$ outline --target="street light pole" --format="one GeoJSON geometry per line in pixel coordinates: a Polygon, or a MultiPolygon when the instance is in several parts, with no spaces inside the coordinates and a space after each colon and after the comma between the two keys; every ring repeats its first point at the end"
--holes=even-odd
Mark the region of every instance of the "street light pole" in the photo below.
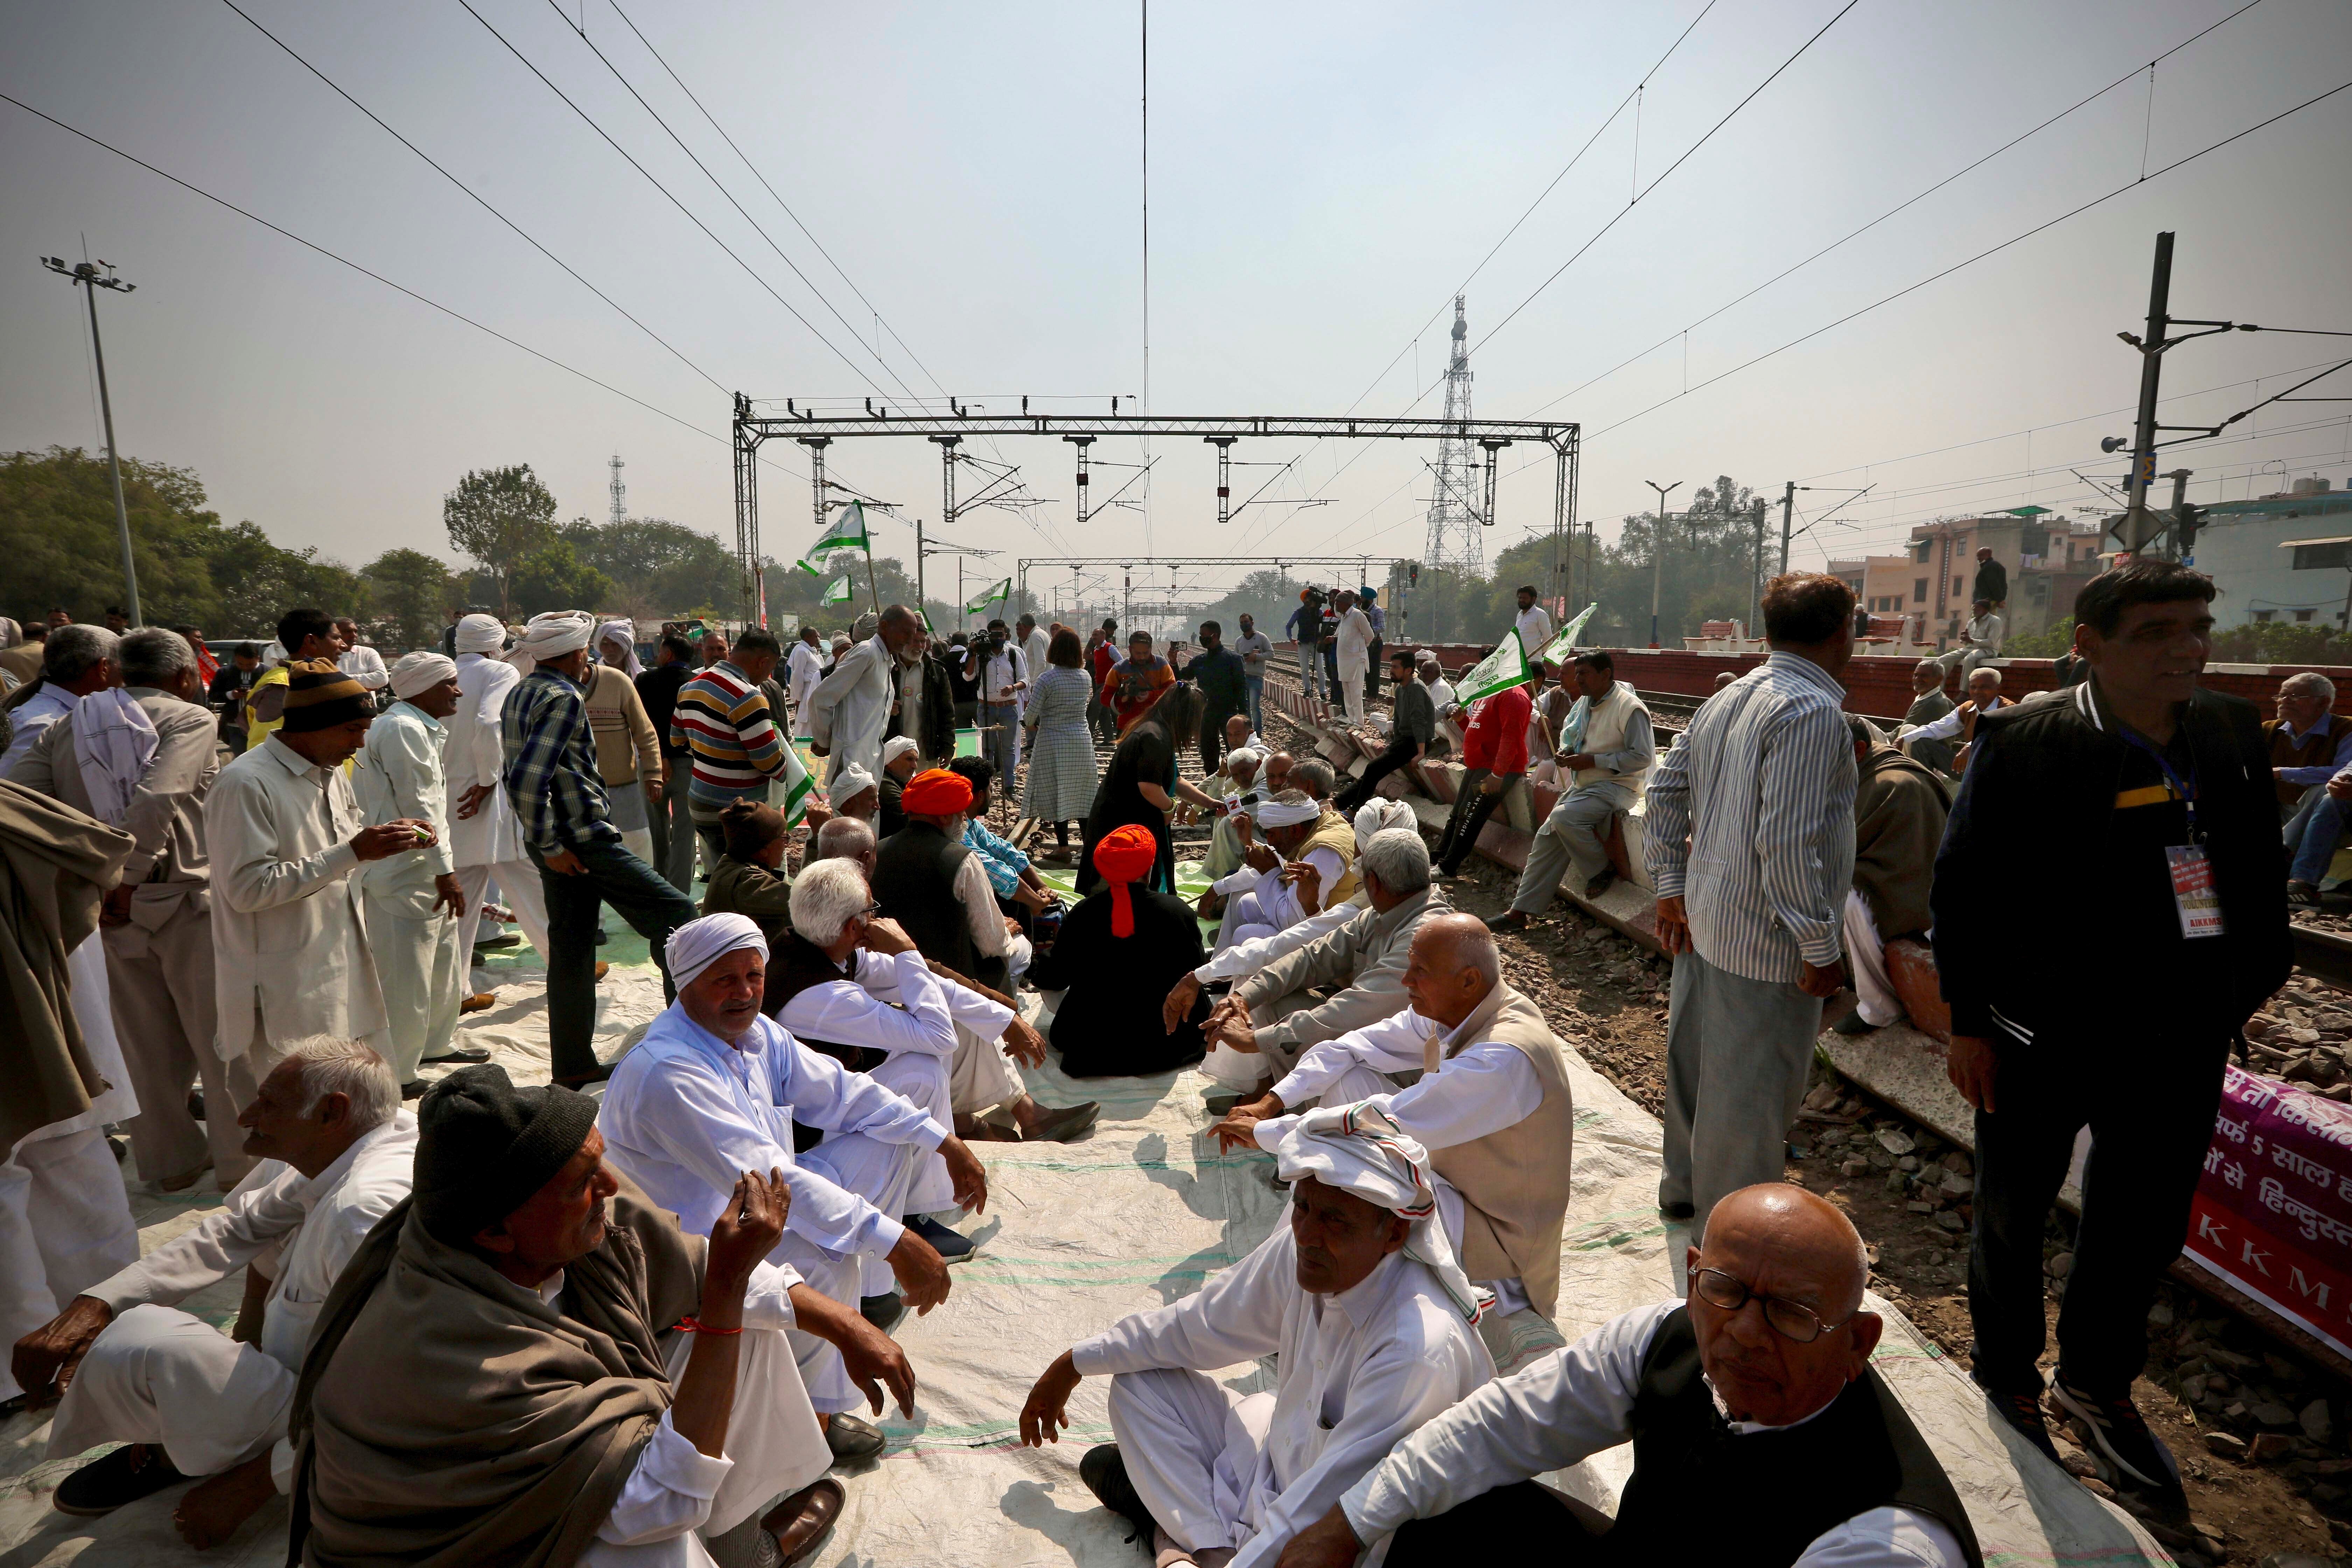
{"type": "Polygon", "coordinates": [[[1680,488],[1681,480],[1662,488],[1654,481],[1643,481],[1658,494],[1657,518],[1653,539],[1654,574],[1652,621],[1649,647],[1659,648],[1659,614],[1662,582],[1666,498],[1674,489],[1680,488]]]}
{"type": "Polygon", "coordinates": [[[44,266],[86,289],[96,369],[117,521],[130,623],[134,626],[143,624],[118,454],[95,307],[95,289],[101,287],[127,294],[137,287],[114,278],[110,263],[85,261],[70,267],[59,257],[42,258],[44,266]]]}

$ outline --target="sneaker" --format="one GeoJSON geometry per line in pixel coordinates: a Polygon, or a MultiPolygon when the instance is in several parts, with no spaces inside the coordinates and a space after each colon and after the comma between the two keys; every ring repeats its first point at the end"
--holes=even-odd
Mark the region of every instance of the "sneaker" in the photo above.
{"type": "Polygon", "coordinates": [[[825,1424],[824,1436],[835,1462],[851,1462],[880,1454],[887,1442],[878,1426],[849,1413],[835,1413],[825,1424]]]}
{"type": "Polygon", "coordinates": [[[2116,1484],[2153,1494],[2160,1500],[2179,1503],[2185,1496],[2174,1456],[2152,1432],[2127,1395],[2108,1401],[2096,1398],[2053,1375],[2048,1393],[2056,1404],[2085,1425],[2103,1472],[2111,1468],[2116,1473],[2108,1478],[2116,1484]]]}
{"type": "Polygon", "coordinates": [[[1979,1384],[1994,1412],[2012,1429],[2054,1463],[2060,1463],[2059,1457],[2048,1432],[2046,1420],[2037,1395],[2032,1392],[2000,1393],[1979,1384]]]}
{"type": "Polygon", "coordinates": [[[975,1255],[977,1246],[971,1238],[925,1214],[904,1219],[904,1226],[932,1246],[945,1262],[951,1265],[964,1261],[975,1255]]]}
{"type": "Polygon", "coordinates": [[[861,1297],[860,1314],[877,1330],[887,1334],[905,1313],[904,1299],[896,1291],[878,1296],[861,1297]]]}
{"type": "Polygon", "coordinates": [[[1129,1541],[1139,1539],[1150,1546],[1158,1524],[1131,1484],[1117,1443],[1093,1447],[1081,1458],[1080,1479],[1102,1506],[1126,1518],[1138,1532],[1129,1541]]]}
{"type": "Polygon", "coordinates": [[[53,1495],[53,1505],[58,1511],[77,1517],[99,1517],[189,1478],[177,1471],[158,1447],[133,1442],[116,1448],[64,1478],[53,1495]]]}

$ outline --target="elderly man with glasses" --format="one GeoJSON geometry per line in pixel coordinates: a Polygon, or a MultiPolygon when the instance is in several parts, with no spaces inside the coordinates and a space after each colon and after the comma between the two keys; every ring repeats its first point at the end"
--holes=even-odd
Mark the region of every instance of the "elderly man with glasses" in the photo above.
{"type": "Polygon", "coordinates": [[[1861,1308],[1870,1268],[1861,1238],[1838,1208],[1803,1189],[1775,1182],[1731,1192],[1710,1213],[1703,1247],[1688,1248],[1689,1299],[1634,1309],[1504,1381],[1486,1384],[1400,1444],[1282,1555],[1282,1568],[1349,1568],[1366,1542],[1390,1536],[1386,1568],[1458,1562],[1470,1540],[1485,1559],[1579,1565],[1680,1563],[1723,1551],[1716,1525],[1736,1520],[1740,1537],[1728,1554],[1748,1568],[1980,1568],[1982,1558],[1953,1486],[1870,1360],[1883,1320],[1861,1308]],[[1531,1479],[1630,1439],[1635,1460],[1612,1523],[1531,1479]]]}

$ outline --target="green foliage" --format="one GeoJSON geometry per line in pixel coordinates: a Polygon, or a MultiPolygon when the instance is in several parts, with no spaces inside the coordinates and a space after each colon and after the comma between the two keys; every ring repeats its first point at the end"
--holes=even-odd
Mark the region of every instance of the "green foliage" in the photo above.
{"type": "MultiPolygon", "coordinates": [[[[112,489],[104,456],[56,447],[46,451],[0,454],[0,559],[6,560],[6,600],[0,613],[18,616],[63,605],[80,622],[97,623],[108,605],[127,604],[112,489]]],[[[144,617],[151,623],[196,624],[210,630],[221,615],[208,558],[213,538],[223,528],[217,513],[205,509],[203,486],[193,471],[131,458],[122,463],[122,479],[144,617]]]]}
{"type": "MultiPolygon", "coordinates": [[[[244,521],[231,528],[215,530],[206,539],[206,552],[217,605],[212,619],[196,621],[212,636],[247,636],[267,643],[273,635],[276,622],[287,610],[302,605],[364,618],[367,609],[364,585],[360,576],[331,559],[320,558],[314,547],[293,552],[275,545],[257,524],[244,521]]],[[[150,620],[162,618],[150,610],[150,620]]]]}
{"type": "Polygon", "coordinates": [[[2216,635],[2211,658],[2216,661],[2284,665],[2336,666],[2352,664],[2352,639],[2336,627],[2318,623],[2268,622],[2250,623],[2216,635]]]}
{"type": "Polygon", "coordinates": [[[2039,633],[2005,638],[2001,646],[2003,657],[2054,658],[2073,647],[2074,626],[2074,618],[2070,616],[2063,618],[2039,633]]]}
{"type": "Polygon", "coordinates": [[[581,561],[571,541],[556,537],[513,564],[508,578],[508,593],[515,614],[526,617],[553,610],[604,609],[614,598],[616,585],[604,573],[581,561]]]}
{"type": "Polygon", "coordinates": [[[417,551],[398,548],[385,552],[361,570],[387,652],[437,647],[445,611],[457,602],[457,584],[445,564],[436,558],[417,551]]]}
{"type": "Polygon", "coordinates": [[[444,520],[451,549],[476,561],[497,586],[499,602],[508,616],[517,613],[516,575],[522,563],[556,542],[555,499],[527,464],[468,472],[444,501],[444,520]]]}
{"type": "MultiPolygon", "coordinates": [[[[1644,646],[1649,642],[1654,574],[1658,594],[1658,641],[1673,648],[1707,620],[1748,620],[1759,526],[1770,527],[1759,511],[1760,499],[1726,475],[1692,494],[1687,510],[1670,512],[1662,533],[1656,514],[1627,515],[1618,541],[1591,552],[1591,592],[1580,552],[1574,578],[1579,600],[1597,600],[1601,606],[1587,636],[1597,645],[1644,646]]],[[[1766,541],[1764,575],[1769,576],[1777,564],[1778,541],[1766,541]]]]}

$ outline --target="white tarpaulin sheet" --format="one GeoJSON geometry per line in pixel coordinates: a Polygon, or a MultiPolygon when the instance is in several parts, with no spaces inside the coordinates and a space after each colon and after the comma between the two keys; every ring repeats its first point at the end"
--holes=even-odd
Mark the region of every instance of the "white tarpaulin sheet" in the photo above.
{"type": "MultiPolygon", "coordinates": [[[[1087,1447],[1109,1438],[1101,1379],[1080,1384],[1061,1445],[1033,1453],[1017,1446],[1016,1415],[1033,1379],[1065,1347],[1128,1313],[1181,1298],[1255,1247],[1283,1214],[1267,1155],[1219,1156],[1204,1135],[1206,1079],[1194,1071],[1144,1079],[1071,1081],[1051,1068],[1028,1074],[1034,1092],[1048,1104],[1099,1100],[1103,1117],[1088,1139],[1074,1145],[979,1145],[992,1174],[989,1212],[961,1226],[983,1245],[979,1258],[956,1268],[949,1303],[897,1329],[920,1380],[915,1417],[888,1416],[885,1455],[844,1475],[849,1505],[815,1563],[832,1567],[1131,1568],[1139,1559],[1125,1522],[1097,1507],[1076,1476],[1087,1447]]],[[[1889,1326],[1874,1359],[1946,1465],[1990,1562],[2004,1566],[2169,1562],[2129,1520],[1994,1425],[1969,1378],[1885,1302],[1872,1299],[1889,1326]]],[[[1572,1338],[1630,1308],[1675,1291],[1685,1237],[1663,1226],[1656,1213],[1659,1124],[1571,1055],[1578,1112],[1574,1202],[1564,1237],[1559,1331],[1572,1338]]],[[[176,1489],[94,1521],[57,1515],[46,1495],[72,1461],[43,1466],[47,1416],[19,1416],[0,1428],[0,1568],[69,1563],[166,1568],[282,1562],[284,1505],[273,1505],[223,1548],[201,1555],[179,1545],[168,1523],[176,1489]]],[[[544,1080],[543,1009],[526,981],[477,1033],[519,1077],[544,1080]]],[[[652,972],[614,969],[600,1028],[607,1056],[659,1005],[652,972]]],[[[1588,1500],[1612,1507],[1631,1457],[1621,1447],[1551,1479],[1588,1500]]],[[[210,1195],[183,1200],[134,1199],[148,1247],[169,1238],[210,1204],[210,1195]]],[[[1559,1342],[1542,1321],[1524,1312],[1489,1335],[1505,1364],[1559,1342]]],[[[235,1316],[234,1281],[192,1305],[217,1323],[235,1316]]],[[[1223,1374],[1235,1389],[1271,1387],[1269,1368],[1241,1366],[1223,1374]]]]}

